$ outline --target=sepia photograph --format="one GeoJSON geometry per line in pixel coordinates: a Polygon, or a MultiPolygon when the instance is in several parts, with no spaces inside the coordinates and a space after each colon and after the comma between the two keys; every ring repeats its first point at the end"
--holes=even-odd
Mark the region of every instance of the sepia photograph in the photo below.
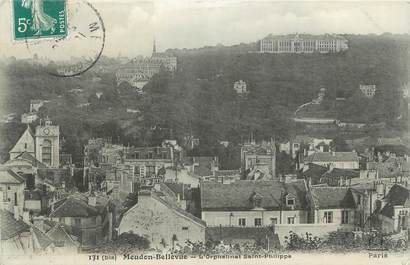
{"type": "Polygon", "coordinates": [[[316,264],[387,264],[410,265],[410,3],[403,1],[361,1],[177,0],[0,0],[0,264],[189,264],[316,264]]]}

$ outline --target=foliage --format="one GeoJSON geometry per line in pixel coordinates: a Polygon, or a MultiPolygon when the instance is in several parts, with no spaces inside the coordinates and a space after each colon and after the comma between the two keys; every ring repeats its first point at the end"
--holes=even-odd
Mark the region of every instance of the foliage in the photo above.
{"type": "Polygon", "coordinates": [[[354,232],[342,232],[337,231],[333,232],[330,232],[328,237],[326,241],[324,241],[324,246],[333,251],[347,251],[368,249],[371,250],[395,250],[401,248],[405,248],[405,242],[400,239],[392,239],[392,237],[386,234],[381,233],[380,231],[364,232],[363,233],[359,232],[355,234],[354,232]]]}
{"type": "Polygon", "coordinates": [[[149,249],[150,243],[148,239],[132,233],[123,233],[112,241],[105,244],[93,250],[94,253],[104,253],[125,254],[132,253],[136,251],[141,251],[149,249]]]}
{"type": "Polygon", "coordinates": [[[285,239],[286,249],[291,250],[316,250],[320,248],[322,243],[320,238],[315,236],[314,238],[311,233],[306,232],[305,237],[297,234],[295,232],[291,231],[290,230],[289,235],[290,236],[285,236],[285,239]]]}
{"type": "MultiPolygon", "coordinates": [[[[5,86],[2,113],[28,113],[30,99],[47,99],[51,102],[40,111],[40,116],[50,116],[53,121],[60,126],[65,138],[64,150],[73,155],[73,161],[80,164],[84,145],[90,137],[111,137],[114,143],[123,143],[133,145],[158,145],[165,137],[182,141],[185,136],[192,133],[203,144],[196,150],[199,155],[222,155],[222,168],[230,169],[237,168],[231,152],[236,152],[236,145],[248,138],[250,131],[254,132],[256,140],[269,139],[273,136],[277,139],[288,139],[297,128],[292,118],[297,107],[316,98],[319,88],[323,86],[327,89],[323,106],[327,111],[337,113],[339,119],[356,121],[393,123],[400,114],[401,96],[399,88],[408,81],[408,63],[409,45],[408,36],[383,34],[379,36],[345,35],[349,42],[349,50],[343,53],[331,54],[259,54],[246,52],[256,49],[255,44],[242,44],[230,47],[221,46],[190,50],[171,50],[178,57],[178,71],[172,74],[162,69],[145,87],[143,96],[127,85],[116,87],[114,73],[100,74],[101,81],[95,82],[90,78],[98,74],[90,72],[76,78],[60,78],[48,74],[48,68],[21,60],[11,60],[4,71],[9,83],[5,86]],[[377,84],[377,92],[373,99],[365,98],[359,89],[359,84],[377,84]],[[233,83],[240,79],[246,81],[250,94],[244,98],[233,91],[233,83]],[[234,145],[223,151],[219,148],[219,141],[228,141],[234,145]],[[336,96],[346,98],[345,103],[338,105],[332,103],[336,96]],[[141,113],[128,113],[126,109],[138,109],[141,113]],[[96,97],[97,92],[102,93],[100,98],[96,97]],[[71,92],[79,88],[82,92],[71,92]]],[[[2,124],[0,134],[7,135],[0,150],[0,157],[7,158],[7,152],[17,140],[19,133],[8,135],[11,129],[2,124]]],[[[97,64],[112,67],[120,64],[115,59],[103,57],[97,64]]],[[[22,132],[25,128],[17,127],[16,132],[22,132]]],[[[401,126],[400,130],[406,130],[406,126],[401,126]]]]}

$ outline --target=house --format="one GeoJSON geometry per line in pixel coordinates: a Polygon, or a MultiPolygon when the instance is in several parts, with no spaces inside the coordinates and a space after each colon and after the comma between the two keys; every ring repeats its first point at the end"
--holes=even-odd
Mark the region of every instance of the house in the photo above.
{"type": "Polygon", "coordinates": [[[307,223],[306,206],[306,188],[305,183],[302,179],[291,183],[285,183],[277,181],[255,181],[241,180],[228,184],[224,184],[217,182],[202,182],[200,187],[201,195],[201,203],[202,219],[206,222],[208,226],[225,226],[254,227],[271,225],[276,224],[294,224],[307,223]]]}
{"type": "Polygon", "coordinates": [[[0,228],[1,247],[2,253],[9,253],[24,254],[27,252],[32,252],[34,251],[32,243],[33,239],[30,230],[30,226],[22,220],[20,219],[18,215],[14,215],[10,212],[4,209],[0,209],[0,213],[1,217],[0,220],[1,230],[0,228]]]}
{"type": "Polygon", "coordinates": [[[213,176],[215,171],[218,170],[219,166],[218,157],[206,156],[199,156],[197,157],[187,157],[185,162],[184,164],[188,171],[200,177],[202,177],[213,176]]]}
{"type": "Polygon", "coordinates": [[[321,183],[321,178],[323,174],[329,170],[328,167],[319,165],[313,163],[309,163],[303,168],[299,171],[298,178],[301,179],[310,180],[311,185],[315,185],[321,183]]]}
{"type": "Polygon", "coordinates": [[[403,230],[408,230],[410,227],[410,192],[409,188],[402,185],[396,184],[390,190],[384,199],[384,207],[382,208],[378,217],[381,222],[382,231],[387,232],[400,232],[403,230]]]}
{"type": "Polygon", "coordinates": [[[56,247],[52,238],[45,233],[34,226],[26,220],[21,219],[21,217],[6,210],[0,208],[0,232],[1,244],[0,244],[2,253],[22,255],[31,254],[48,254],[53,253],[56,247]]]}
{"type": "Polygon", "coordinates": [[[174,153],[172,147],[127,147],[125,150],[125,157],[122,166],[142,187],[151,187],[157,183],[163,182],[166,171],[166,168],[174,167],[174,153]]]}
{"type": "Polygon", "coordinates": [[[341,227],[350,225],[351,229],[355,222],[356,203],[353,197],[351,190],[346,187],[310,186],[309,199],[310,205],[309,222],[317,224],[337,224],[341,227]]]}
{"type": "Polygon", "coordinates": [[[253,171],[256,173],[257,171],[264,175],[264,179],[276,179],[276,149],[275,142],[271,140],[270,142],[262,141],[261,143],[257,144],[253,142],[243,144],[241,148],[241,162],[242,172],[247,174],[253,171]]]}
{"type": "Polygon", "coordinates": [[[112,233],[114,213],[113,206],[105,197],[93,194],[82,194],[76,193],[55,202],[51,206],[51,211],[49,218],[54,221],[64,225],[68,232],[73,235],[76,236],[81,244],[80,247],[83,249],[87,249],[95,247],[100,244],[107,242],[112,239],[112,233]]]}
{"type": "Polygon", "coordinates": [[[247,89],[247,85],[245,81],[241,80],[237,80],[239,81],[234,82],[234,86],[233,87],[236,93],[241,96],[246,96],[248,93],[247,89]]]}
{"type": "Polygon", "coordinates": [[[162,198],[159,194],[149,191],[140,191],[138,199],[138,203],[123,214],[118,230],[119,235],[123,233],[131,232],[147,238],[150,242],[150,247],[161,249],[168,249],[173,248],[177,245],[185,245],[186,241],[197,242],[205,242],[205,231],[206,223],[200,219],[185,211],[175,204],[162,198]]]}
{"type": "Polygon", "coordinates": [[[365,96],[369,98],[373,98],[377,89],[376,90],[376,85],[372,84],[374,85],[364,85],[360,84],[359,88],[365,96]]]}
{"type": "Polygon", "coordinates": [[[0,198],[5,206],[4,208],[14,212],[13,207],[17,206],[20,215],[22,214],[24,206],[24,190],[26,186],[26,180],[19,174],[10,169],[4,168],[0,168],[0,198]]]}
{"type": "Polygon", "coordinates": [[[323,173],[320,179],[320,183],[325,183],[330,186],[348,186],[352,178],[359,178],[360,176],[360,171],[358,170],[344,169],[336,168],[332,168],[327,171],[327,172],[323,173]]]}
{"type": "Polygon", "coordinates": [[[359,169],[359,157],[356,152],[316,152],[306,157],[302,157],[300,163],[300,167],[303,168],[306,164],[312,163],[323,166],[326,166],[330,168],[349,169],[359,169]]]}

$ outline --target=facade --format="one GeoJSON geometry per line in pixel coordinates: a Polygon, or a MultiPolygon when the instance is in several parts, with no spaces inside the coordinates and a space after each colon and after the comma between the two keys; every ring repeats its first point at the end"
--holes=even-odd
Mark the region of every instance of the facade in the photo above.
{"type": "Polygon", "coordinates": [[[43,125],[41,124],[36,127],[35,133],[36,147],[35,146],[36,154],[36,158],[43,163],[49,167],[58,168],[60,160],[59,157],[59,148],[60,144],[59,137],[60,132],[59,131],[59,126],[53,124],[48,118],[43,125]]]}
{"type": "Polygon", "coordinates": [[[307,191],[304,180],[291,183],[285,183],[277,181],[254,181],[240,180],[229,184],[224,184],[216,182],[202,182],[200,187],[201,193],[201,216],[208,226],[226,226],[249,227],[271,226],[277,224],[298,224],[307,223],[308,219],[306,208],[307,207],[306,194],[307,191]]]}
{"type": "Polygon", "coordinates": [[[275,35],[271,34],[259,41],[259,52],[264,53],[312,53],[316,52],[323,53],[331,53],[340,52],[348,49],[348,41],[342,36],[326,34],[324,35],[297,34],[283,35],[275,35]]]}
{"type": "Polygon", "coordinates": [[[21,115],[21,123],[28,124],[30,124],[34,122],[39,118],[37,114],[38,113],[25,113],[21,115]]]}
{"type": "Polygon", "coordinates": [[[354,152],[316,152],[306,157],[302,157],[300,164],[301,168],[310,163],[311,163],[331,168],[348,169],[359,169],[359,156],[354,152]]]}
{"type": "Polygon", "coordinates": [[[126,149],[125,154],[125,158],[123,164],[119,166],[127,172],[134,182],[138,183],[142,186],[152,186],[156,183],[164,182],[164,177],[166,172],[166,168],[172,167],[174,162],[174,153],[172,147],[132,147],[126,149]]]}
{"type": "Polygon", "coordinates": [[[138,203],[126,212],[122,218],[118,230],[119,234],[130,232],[137,234],[146,238],[150,241],[150,247],[161,249],[171,249],[178,245],[184,246],[188,240],[192,242],[205,242],[205,229],[206,225],[204,221],[186,212],[176,205],[163,199],[160,196],[149,191],[144,191],[139,193],[138,203]]]}
{"type": "Polygon", "coordinates": [[[381,210],[379,216],[379,220],[381,221],[381,225],[382,231],[390,233],[393,232],[398,232],[405,231],[410,229],[410,191],[407,187],[400,185],[396,184],[391,188],[389,192],[384,199],[384,206],[381,210]]]}
{"type": "Polygon", "coordinates": [[[26,184],[25,180],[22,176],[10,169],[0,169],[0,185],[1,203],[5,206],[4,209],[11,211],[15,211],[14,206],[17,206],[18,212],[17,212],[20,216],[23,212],[24,204],[24,191],[26,184]]]}
{"type": "Polygon", "coordinates": [[[242,169],[245,174],[249,174],[250,172],[252,178],[256,179],[255,175],[256,173],[259,179],[276,179],[276,148],[275,144],[272,140],[271,142],[261,142],[260,144],[252,143],[248,143],[244,144],[241,148],[241,163],[242,169]]]}
{"type": "Polygon", "coordinates": [[[376,90],[376,85],[360,85],[359,87],[363,94],[368,98],[373,98],[377,89],[376,90]]]}
{"type": "Polygon", "coordinates": [[[166,53],[162,53],[156,52],[156,47],[154,42],[153,52],[151,58],[134,59],[120,68],[116,73],[117,86],[124,82],[130,83],[128,84],[139,89],[142,89],[144,85],[148,82],[153,75],[158,73],[162,67],[171,72],[175,72],[177,69],[177,58],[170,54],[166,53]]]}
{"type": "Polygon", "coordinates": [[[112,237],[113,227],[113,211],[107,199],[100,196],[89,194],[87,198],[84,194],[73,194],[51,205],[52,210],[49,217],[53,221],[62,224],[67,230],[71,234],[77,237],[81,245],[81,249],[88,249],[109,241],[112,237]]]}
{"type": "Polygon", "coordinates": [[[15,158],[19,155],[24,152],[26,152],[32,155],[33,156],[35,156],[35,140],[34,135],[30,127],[28,125],[27,128],[12,149],[9,151],[10,159],[11,160],[15,158]]]}
{"type": "Polygon", "coordinates": [[[321,186],[315,187],[310,187],[310,205],[309,222],[317,224],[336,224],[340,226],[350,227],[353,228],[355,221],[356,203],[350,189],[346,187],[331,187],[321,186]]]}
{"type": "Polygon", "coordinates": [[[247,95],[248,93],[247,89],[247,85],[245,81],[241,80],[234,82],[234,86],[233,87],[235,91],[238,95],[247,95]]]}

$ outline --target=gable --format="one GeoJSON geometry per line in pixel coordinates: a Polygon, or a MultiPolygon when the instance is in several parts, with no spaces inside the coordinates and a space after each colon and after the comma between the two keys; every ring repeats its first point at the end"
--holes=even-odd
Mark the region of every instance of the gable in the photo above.
{"type": "Polygon", "coordinates": [[[34,153],[35,149],[35,142],[33,134],[29,126],[28,126],[20,138],[14,146],[10,151],[10,153],[21,153],[25,152],[34,153]]]}

